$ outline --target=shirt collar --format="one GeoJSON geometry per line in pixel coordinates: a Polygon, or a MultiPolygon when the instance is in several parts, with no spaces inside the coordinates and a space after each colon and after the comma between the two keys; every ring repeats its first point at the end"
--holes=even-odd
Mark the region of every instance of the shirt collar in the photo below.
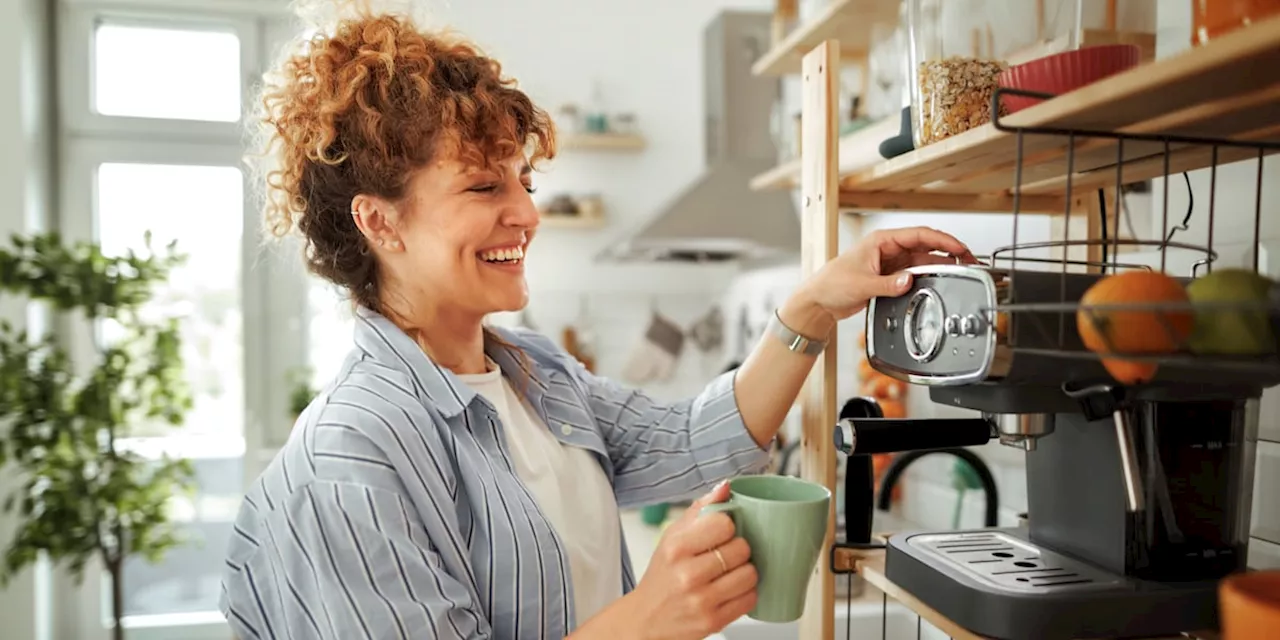
{"type": "MultiPolygon", "coordinates": [[[[468,407],[478,394],[450,370],[435,363],[410,336],[381,314],[357,304],[354,339],[357,347],[370,355],[377,363],[405,373],[413,380],[418,391],[447,418],[455,417],[468,407]]],[[[510,332],[501,329],[489,328],[510,347],[486,339],[485,352],[508,375],[518,371],[524,375],[512,376],[518,387],[525,386],[530,395],[540,397],[548,387],[546,375],[542,368],[547,364],[510,332]],[[529,357],[521,358],[511,347],[522,351],[529,357]],[[518,384],[524,380],[529,380],[527,385],[518,384]]]]}

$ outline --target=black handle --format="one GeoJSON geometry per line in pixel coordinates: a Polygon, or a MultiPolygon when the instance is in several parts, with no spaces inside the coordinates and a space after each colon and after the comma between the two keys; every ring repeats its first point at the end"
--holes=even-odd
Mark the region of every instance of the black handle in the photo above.
{"type": "MultiPolygon", "coordinates": [[[[867,455],[853,455],[846,459],[844,482],[844,538],[846,542],[870,543],[873,525],[875,485],[873,459],[867,455]]],[[[874,419],[883,417],[882,409],[873,398],[855,397],[846,401],[839,414],[840,419],[874,419]]]]}
{"type": "Polygon", "coordinates": [[[837,449],[846,455],[868,455],[906,451],[964,447],[985,445],[992,437],[992,423],[983,418],[951,419],[894,419],[851,417],[842,417],[836,426],[834,436],[837,449]]]}

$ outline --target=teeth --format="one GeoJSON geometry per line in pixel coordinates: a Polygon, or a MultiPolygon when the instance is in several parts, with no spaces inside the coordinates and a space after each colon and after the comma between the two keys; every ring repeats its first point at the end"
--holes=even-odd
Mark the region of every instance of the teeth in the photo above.
{"type": "Polygon", "coordinates": [[[496,262],[515,261],[523,259],[523,250],[519,247],[485,251],[481,253],[481,258],[486,261],[491,262],[496,262]]]}

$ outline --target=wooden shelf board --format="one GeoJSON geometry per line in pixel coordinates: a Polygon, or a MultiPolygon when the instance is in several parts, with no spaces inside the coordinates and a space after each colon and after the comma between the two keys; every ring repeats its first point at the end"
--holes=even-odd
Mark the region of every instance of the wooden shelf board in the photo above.
{"type": "MultiPolygon", "coordinates": [[[[901,124],[899,114],[894,115],[863,127],[850,133],[840,136],[838,143],[837,159],[842,172],[847,172],[883,161],[878,151],[881,141],[898,135],[901,124]]],[[[799,187],[801,160],[795,158],[756,176],[750,183],[752,190],[782,189],[793,189],[799,187]]]]}
{"type": "MultiPolygon", "coordinates": [[[[1004,118],[1007,125],[1212,137],[1254,141],[1280,141],[1280,53],[1280,18],[1272,18],[1231,34],[1202,47],[1119,74],[1004,118]]],[[[842,200],[856,198],[852,194],[918,192],[937,194],[1008,194],[1015,182],[1017,136],[987,124],[909,153],[841,175],[842,200]]],[[[1028,134],[1023,136],[1023,196],[1063,194],[1067,180],[1067,149],[1071,144],[1067,136],[1028,134]]],[[[1072,189],[1095,189],[1116,184],[1117,141],[1100,138],[1076,138],[1072,189]]],[[[1165,175],[1163,142],[1125,142],[1122,183],[1134,183],[1165,175]]],[[[1212,147],[1169,144],[1169,174],[1205,168],[1211,164],[1212,147]]],[[[1220,146],[1218,162],[1222,164],[1258,156],[1256,150],[1220,146]]]]}
{"type": "Polygon", "coordinates": [[[619,134],[570,134],[562,137],[559,141],[561,147],[565,149],[623,150],[636,150],[643,149],[646,145],[645,139],[639,135],[619,134]]]}
{"type": "Polygon", "coordinates": [[[540,226],[552,228],[585,229],[591,229],[600,228],[605,225],[605,221],[603,217],[582,217],[573,215],[561,214],[554,214],[542,213],[540,221],[540,226]]]}
{"type": "Polygon", "coordinates": [[[870,48],[872,28],[875,23],[886,23],[891,26],[898,23],[899,3],[891,0],[831,0],[807,23],[798,26],[775,46],[754,63],[752,70],[756,76],[779,76],[798,72],[803,55],[826,40],[835,39],[840,41],[842,58],[864,57],[870,48]]]}

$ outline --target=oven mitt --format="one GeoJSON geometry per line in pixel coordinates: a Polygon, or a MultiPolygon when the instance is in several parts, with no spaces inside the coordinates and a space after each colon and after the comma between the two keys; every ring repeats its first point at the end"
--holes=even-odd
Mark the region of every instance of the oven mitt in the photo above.
{"type": "Polygon", "coordinates": [[[684,343],[685,337],[683,330],[677,325],[655,313],[640,345],[633,351],[623,372],[624,378],[633,383],[667,380],[672,376],[684,343]]]}
{"type": "Polygon", "coordinates": [[[719,307],[713,307],[710,311],[697,321],[689,331],[690,337],[701,351],[708,352],[719,348],[723,342],[723,326],[724,320],[719,307]]]}

